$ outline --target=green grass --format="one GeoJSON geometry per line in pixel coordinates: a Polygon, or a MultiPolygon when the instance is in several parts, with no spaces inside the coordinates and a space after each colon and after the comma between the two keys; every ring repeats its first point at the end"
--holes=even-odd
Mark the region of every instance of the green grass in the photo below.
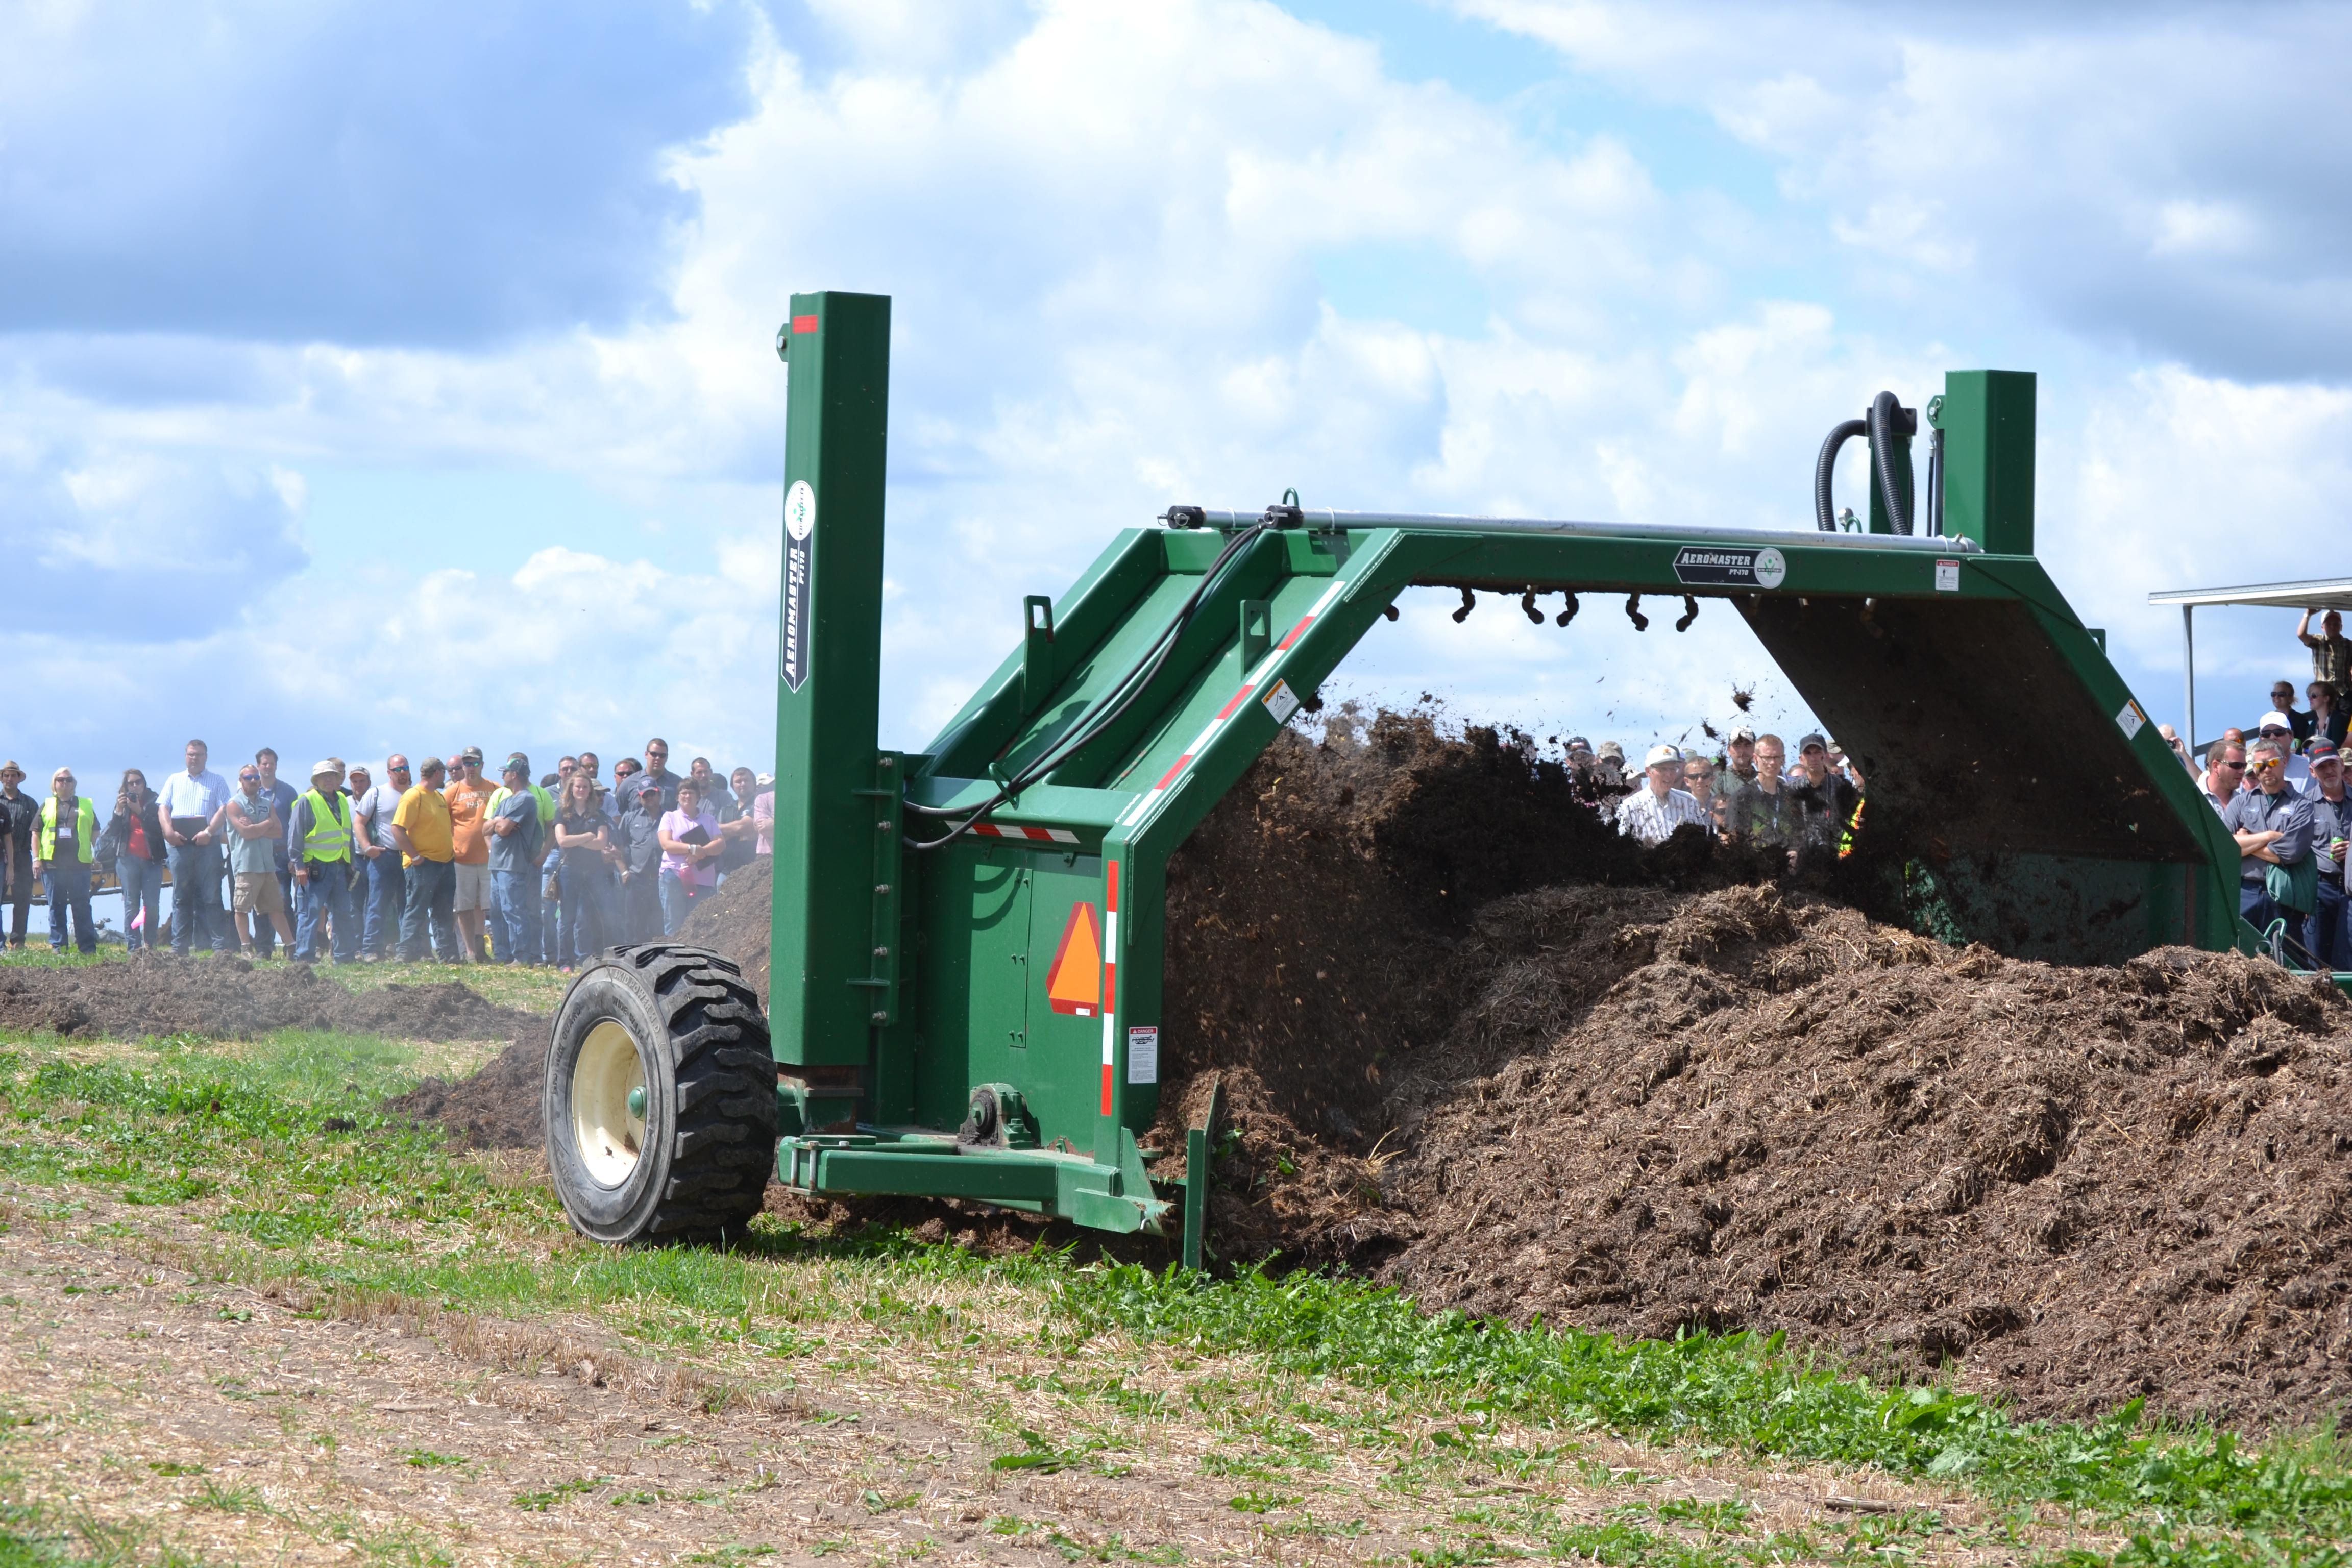
{"type": "MultiPolygon", "coordinates": [[[[2352,1464],[2330,1425],[2255,1444],[2221,1430],[2162,1426],[2137,1405],[2095,1423],[2028,1421],[1947,1384],[1890,1388],[1771,1338],[1736,1335],[1632,1342],[1543,1325],[1518,1330],[1452,1312],[1424,1314],[1398,1293],[1347,1278],[1248,1276],[1226,1281],[1039,1253],[990,1260],[888,1230],[822,1237],[761,1221],[734,1247],[603,1249],[571,1240],[548,1193],[496,1183],[485,1167],[376,1107],[415,1076],[413,1054],[394,1041],[289,1034],[256,1048],[176,1038],[94,1062],[36,1043],[0,1049],[0,1173],[19,1194],[97,1188],[149,1209],[176,1206],[223,1237],[215,1276],[407,1300],[496,1319],[589,1312],[654,1353],[721,1358],[742,1378],[814,1382],[877,1335],[950,1359],[983,1359],[1006,1342],[954,1303],[979,1289],[1029,1302],[1028,1346],[1057,1367],[1020,1385],[1056,1396],[1070,1415],[1050,1430],[981,1412],[1001,1441],[993,1469],[1122,1471],[1108,1422],[1210,1420],[1219,1438],[1201,1465],[1236,1511],[1288,1532],[1327,1532],[1307,1512],[1336,1440],[1394,1455],[1390,1484],[1407,1495],[1479,1474],[1600,1487],[1655,1483],[1579,1456],[1580,1435],[1598,1432],[1710,1454],[1852,1467],[1962,1488],[2002,1510],[2042,1509],[2129,1541],[2116,1563],[2168,1568],[2254,1563],[2339,1568],[2352,1527],[2352,1464]],[[1134,1386],[1126,1370],[1148,1352],[1181,1366],[1215,1359],[1178,1394],[1134,1386]],[[1418,1436],[1393,1427],[1399,1409],[1443,1418],[1418,1436]]],[[[1732,1568],[1789,1555],[1904,1558],[1935,1525],[1907,1515],[1821,1527],[1803,1540],[1759,1537],[1738,1502],[1640,1501],[1595,1524],[1525,1499],[1464,1505],[1455,1521],[1474,1534],[1426,1546],[1427,1561],[1483,1561],[1502,1537],[1627,1568],[1732,1568]]],[[[516,1506],[541,1510],[603,1484],[592,1479],[517,1496],[516,1506]]],[[[192,1503],[236,1512],[260,1501],[208,1481],[192,1503]]],[[[16,1531],[0,1552],[60,1552],[63,1536],[16,1531]]],[[[419,1468],[464,1460],[417,1449],[419,1468]]]]}

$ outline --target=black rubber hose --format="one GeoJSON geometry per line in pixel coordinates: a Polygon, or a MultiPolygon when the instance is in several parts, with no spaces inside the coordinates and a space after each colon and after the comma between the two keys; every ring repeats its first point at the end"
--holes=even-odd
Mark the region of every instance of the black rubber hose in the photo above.
{"type": "Polygon", "coordinates": [[[1874,397],[1868,420],[1868,437],[1877,477],[1882,504],[1895,533],[1908,536],[1914,532],[1911,497],[1901,492],[1895,458],[1895,443],[1903,411],[1894,393],[1883,390],[1874,397]]]}
{"type": "Polygon", "coordinates": [[[1842,447],[1848,438],[1867,434],[1868,425],[1864,419],[1851,419],[1840,423],[1832,429],[1822,448],[1817,462],[1814,491],[1818,530],[1826,532],[1836,531],[1837,526],[1833,509],[1832,482],[1834,468],[1842,447]]]}
{"type": "Polygon", "coordinates": [[[907,813],[932,817],[964,816],[952,830],[936,840],[919,841],[908,835],[901,839],[907,848],[920,852],[935,850],[952,843],[998,806],[1016,795],[1121,718],[1157,675],[1192,620],[1202,600],[1214,588],[1227,567],[1246,543],[1269,528],[1262,521],[1238,531],[1230,540],[1167,626],[1118,681],[1096,700],[1092,710],[1060,741],[1001,785],[994,797],[964,814],[961,808],[938,808],[902,803],[907,813]]]}

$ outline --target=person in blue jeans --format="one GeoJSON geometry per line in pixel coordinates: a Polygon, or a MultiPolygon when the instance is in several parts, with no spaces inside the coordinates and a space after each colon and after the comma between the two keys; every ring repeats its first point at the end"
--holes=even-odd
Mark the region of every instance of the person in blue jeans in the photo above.
{"type": "Polygon", "coordinates": [[[61,953],[67,945],[68,918],[70,911],[76,945],[83,955],[94,954],[98,946],[91,904],[91,872],[100,830],[93,804],[77,794],[75,777],[63,767],[53,775],[51,797],[43,802],[36,847],[38,869],[48,900],[51,950],[61,953]]]}
{"type": "Polygon", "coordinates": [[[660,891],[664,935],[676,935],[684,924],[695,902],[716,889],[718,861],[725,850],[717,818],[703,807],[700,787],[689,779],[677,784],[677,808],[659,818],[658,836],[661,851],[660,891]]]}
{"type": "Polygon", "coordinates": [[[403,858],[393,827],[402,797],[413,784],[410,765],[405,756],[395,752],[386,760],[386,780],[354,796],[354,852],[364,869],[365,880],[360,891],[365,911],[359,954],[362,962],[378,962],[394,958],[405,900],[403,858]]]}
{"type": "Polygon", "coordinates": [[[123,932],[128,952],[163,945],[160,917],[160,892],[167,851],[155,794],[148,785],[142,771],[133,768],[124,772],[114,807],[101,840],[102,849],[113,861],[122,894],[123,932]]]}
{"type": "Polygon", "coordinates": [[[542,833],[537,796],[531,790],[528,761],[519,756],[506,763],[502,777],[508,793],[484,826],[490,837],[488,864],[492,882],[493,910],[499,922],[499,951],[509,966],[538,965],[541,961],[539,886],[542,833]]]}
{"type": "Polygon", "coordinates": [[[296,962],[318,963],[323,956],[319,929],[322,919],[331,923],[333,960],[339,964],[356,962],[359,934],[352,906],[352,859],[354,837],[352,805],[341,788],[344,770],[331,758],[313,766],[310,790],[296,797],[290,816],[293,842],[289,852],[296,894],[296,937],[292,957],[296,962]]]}
{"type": "Polygon", "coordinates": [[[190,740],[184,750],[186,771],[168,776],[159,792],[159,811],[164,828],[173,889],[172,945],[176,955],[187,956],[199,935],[206,951],[235,952],[238,945],[219,899],[223,868],[220,849],[226,807],[231,792],[226,779],[207,768],[208,748],[203,740],[190,740]]]}
{"type": "Polygon", "coordinates": [[[619,941],[614,927],[614,867],[620,856],[593,773],[579,768],[562,781],[553,831],[561,888],[561,917],[551,960],[567,971],[619,941]]]}

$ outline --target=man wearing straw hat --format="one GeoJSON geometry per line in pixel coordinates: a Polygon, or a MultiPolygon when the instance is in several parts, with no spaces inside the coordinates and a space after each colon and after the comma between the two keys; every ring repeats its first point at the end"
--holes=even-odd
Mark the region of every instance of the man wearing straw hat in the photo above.
{"type": "Polygon", "coordinates": [[[333,957],[337,964],[356,962],[359,931],[352,911],[351,869],[353,849],[352,806],[341,788],[345,770],[337,759],[319,761],[311,772],[310,789],[295,799],[290,815],[291,842],[288,852],[295,887],[296,934],[292,955],[295,962],[317,963],[322,958],[320,925],[322,919],[331,922],[333,957]]]}

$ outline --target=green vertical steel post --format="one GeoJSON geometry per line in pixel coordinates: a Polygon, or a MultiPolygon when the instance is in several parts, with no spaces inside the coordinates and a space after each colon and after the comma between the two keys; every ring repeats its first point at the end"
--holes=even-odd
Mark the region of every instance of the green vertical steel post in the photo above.
{"type": "Polygon", "coordinates": [[[1940,421],[1946,434],[1943,474],[1945,533],[1974,539],[1991,553],[2022,555],[2034,552],[2035,431],[2037,383],[2034,373],[1981,370],[1948,373],[1940,421]]]}
{"type": "Polygon", "coordinates": [[[874,879],[877,834],[897,832],[896,814],[876,799],[890,300],[881,296],[827,291],[795,295],[777,344],[788,368],[784,572],[778,696],[771,1028],[775,1056],[790,1065],[865,1068],[874,1026],[888,1018],[890,997],[873,984],[872,900],[891,898],[874,879]]]}

